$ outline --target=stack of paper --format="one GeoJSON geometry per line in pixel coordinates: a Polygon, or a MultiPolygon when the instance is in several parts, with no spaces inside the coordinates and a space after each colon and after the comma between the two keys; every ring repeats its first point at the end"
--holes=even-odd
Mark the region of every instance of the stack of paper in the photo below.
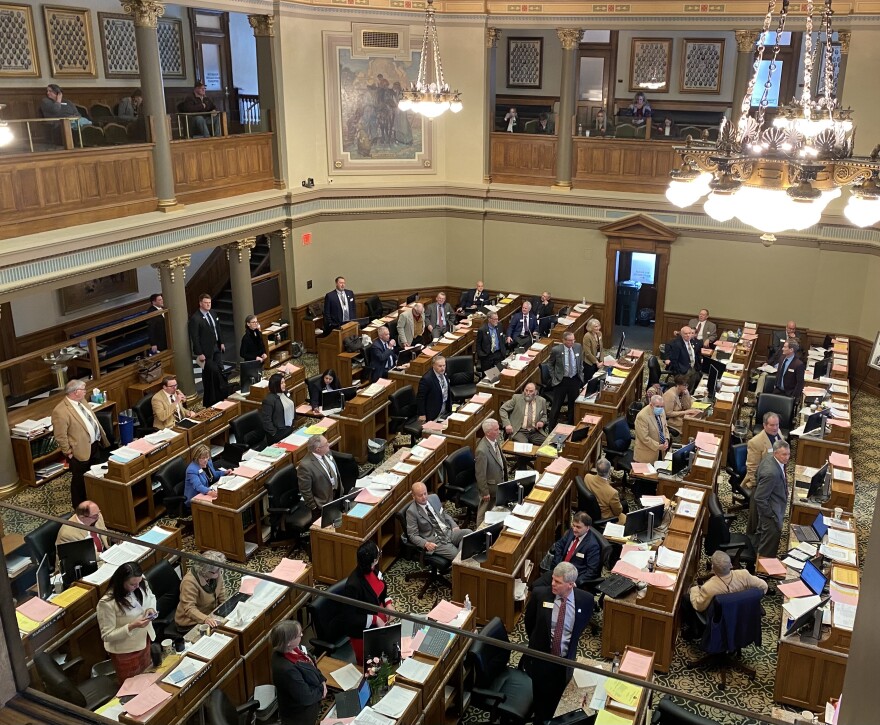
{"type": "Polygon", "coordinates": [[[430,675],[433,668],[431,664],[410,658],[404,659],[396,673],[399,676],[414,682],[424,684],[430,675]]]}
{"type": "Polygon", "coordinates": [[[388,692],[373,708],[375,711],[395,719],[401,718],[409,705],[418,696],[418,691],[394,685],[388,692]]]}
{"type": "Polygon", "coordinates": [[[678,571],[681,566],[683,556],[683,552],[677,552],[667,548],[664,546],[660,546],[658,552],[656,564],[658,567],[672,571],[678,571]]]}
{"type": "Polygon", "coordinates": [[[350,690],[357,686],[360,682],[362,674],[358,668],[353,664],[349,663],[343,667],[330,673],[333,678],[340,687],[345,691],[350,690]]]}
{"type": "Polygon", "coordinates": [[[854,532],[841,530],[834,528],[829,528],[827,532],[827,539],[828,543],[834,545],[853,550],[856,548],[856,537],[854,532]]]}
{"type": "Polygon", "coordinates": [[[440,623],[448,624],[458,616],[462,608],[444,599],[443,599],[427,614],[428,618],[440,623]]]}
{"type": "Polygon", "coordinates": [[[704,495],[704,491],[686,487],[680,487],[676,493],[676,497],[683,499],[700,503],[702,500],[704,495]]]}
{"type": "Polygon", "coordinates": [[[163,689],[156,684],[152,684],[142,691],[135,697],[124,705],[125,712],[131,717],[136,718],[140,718],[145,714],[161,705],[171,697],[171,693],[163,689]]]}
{"type": "Polygon", "coordinates": [[[515,441],[513,444],[514,449],[514,453],[521,454],[531,454],[533,445],[527,442],[519,442],[515,441]]]}
{"type": "Polygon", "coordinates": [[[176,667],[167,675],[162,680],[163,683],[169,684],[181,688],[193,677],[205,668],[209,666],[209,662],[205,662],[186,656],[184,656],[176,667]]]}
{"type": "Polygon", "coordinates": [[[561,480],[561,475],[545,472],[536,483],[536,486],[548,489],[553,489],[561,480]]]}
{"type": "Polygon", "coordinates": [[[233,638],[219,632],[215,632],[209,636],[203,636],[189,649],[189,653],[204,658],[202,659],[210,660],[220,653],[223,649],[233,638]]]}
{"type": "Polygon", "coordinates": [[[138,560],[150,551],[148,547],[136,545],[130,542],[124,542],[108,548],[101,552],[100,557],[103,561],[115,566],[119,566],[129,562],[138,560]]]}
{"type": "Polygon", "coordinates": [[[676,510],[676,514],[695,519],[699,511],[699,504],[693,502],[691,501],[683,500],[680,501],[676,510]]]}
{"type": "Polygon", "coordinates": [[[306,569],[307,564],[303,561],[295,559],[284,558],[279,563],[271,572],[270,575],[276,578],[293,583],[297,581],[302,575],[306,569]]]}
{"type": "Polygon", "coordinates": [[[528,528],[531,523],[530,520],[520,518],[512,514],[511,514],[504,518],[504,527],[518,534],[523,534],[528,528]]]}
{"type": "Polygon", "coordinates": [[[513,510],[514,514],[521,517],[531,519],[535,518],[541,510],[541,507],[535,504],[529,503],[523,503],[515,506],[513,510]]]}

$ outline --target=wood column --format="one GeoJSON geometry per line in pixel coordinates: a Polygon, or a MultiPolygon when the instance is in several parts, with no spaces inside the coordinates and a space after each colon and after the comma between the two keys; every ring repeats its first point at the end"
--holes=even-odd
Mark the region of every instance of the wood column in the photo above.
{"type": "Polygon", "coordinates": [[[491,134],[494,129],[495,109],[497,44],[502,32],[499,28],[486,27],[486,41],[485,64],[486,71],[485,86],[484,135],[483,155],[484,169],[484,183],[491,183],[491,134]]]}
{"type": "Polygon", "coordinates": [[[188,331],[188,315],[185,288],[185,272],[191,261],[191,255],[183,255],[151,265],[158,270],[164,302],[170,319],[171,335],[171,347],[173,356],[174,372],[178,380],[180,388],[189,397],[195,393],[195,381],[193,371],[193,356],[188,331]]]}
{"type": "Polygon", "coordinates": [[[576,89],[576,65],[582,30],[579,28],[560,28],[556,31],[563,48],[562,59],[562,69],[560,87],[560,110],[556,125],[557,139],[556,178],[554,188],[570,190],[572,186],[571,177],[573,146],[572,136],[573,132],[576,89]]]}
{"type": "MultiPolygon", "coordinates": [[[[231,289],[233,302],[234,339],[238,340],[244,331],[246,318],[254,312],[250,262],[251,252],[256,243],[256,237],[248,237],[224,246],[229,264],[231,289]]],[[[227,358],[232,359],[238,357],[237,350],[233,351],[227,350],[227,358]]]]}

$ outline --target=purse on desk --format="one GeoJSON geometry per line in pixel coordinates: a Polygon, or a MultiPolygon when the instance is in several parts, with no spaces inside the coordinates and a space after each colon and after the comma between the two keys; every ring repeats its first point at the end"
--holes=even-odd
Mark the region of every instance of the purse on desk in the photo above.
{"type": "Polygon", "coordinates": [[[153,361],[147,360],[141,362],[138,372],[138,375],[140,382],[146,384],[155,382],[159,380],[163,377],[162,365],[162,361],[153,361]]]}

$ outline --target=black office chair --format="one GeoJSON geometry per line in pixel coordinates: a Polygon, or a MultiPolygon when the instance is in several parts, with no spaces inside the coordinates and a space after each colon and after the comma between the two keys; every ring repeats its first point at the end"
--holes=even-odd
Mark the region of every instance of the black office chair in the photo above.
{"type": "Polygon", "coordinates": [[[704,538],[704,552],[708,558],[717,550],[721,550],[727,553],[730,557],[734,568],[740,568],[742,564],[754,575],[757,558],[756,551],[750,537],[744,534],[730,533],[730,523],[736,517],[724,512],[717,494],[710,491],[707,495],[708,503],[708,520],[706,534],[704,538]]]}
{"type": "Polygon", "coordinates": [[[609,461],[614,469],[623,472],[623,483],[624,489],[628,484],[628,474],[632,471],[633,452],[630,447],[634,437],[625,417],[619,417],[603,427],[603,432],[605,443],[603,450],[603,454],[609,461]]]}
{"type": "Polygon", "coordinates": [[[410,445],[415,446],[421,437],[422,425],[418,420],[416,393],[411,386],[405,385],[392,393],[389,398],[389,431],[391,435],[396,437],[400,432],[409,433],[411,441],[410,445]]]}
{"type": "Polygon", "coordinates": [[[359,467],[356,460],[352,454],[331,450],[331,454],[339,472],[343,493],[348,493],[352,491],[359,476],[359,467]]]}
{"type": "Polygon", "coordinates": [[[120,444],[118,437],[114,428],[112,412],[107,410],[96,411],[96,417],[104,432],[110,445],[108,449],[101,449],[99,458],[102,463],[106,462],[109,458],[111,450],[117,448],[120,444]]]}
{"type": "Polygon", "coordinates": [[[476,482],[474,453],[468,448],[460,448],[447,457],[443,464],[445,483],[443,488],[458,507],[464,507],[470,516],[475,520],[481,498],[476,482]]]}
{"type": "MultiPolygon", "coordinates": [[[[630,429],[634,429],[635,425],[635,420],[638,414],[646,404],[643,400],[637,399],[631,403],[627,409],[626,420],[630,429]]],[[[672,432],[670,428],[670,433],[672,432]]]]}
{"type": "MultiPolygon", "coordinates": [[[[334,623],[340,619],[343,605],[324,597],[319,596],[312,599],[306,607],[316,636],[309,640],[317,658],[324,652],[336,659],[351,663],[356,663],[356,657],[348,636],[337,637],[334,623]]],[[[343,595],[347,579],[343,579],[328,588],[328,592],[339,595],[343,595]]]]}
{"type": "Polygon", "coordinates": [[[270,547],[274,548],[290,546],[288,553],[295,549],[309,550],[309,531],[312,521],[312,513],[302,500],[298,485],[296,467],[292,464],[288,464],[274,473],[264,485],[267,495],[270,530],[270,547]]]}
{"type": "Polygon", "coordinates": [[[689,712],[682,707],[674,703],[669,696],[663,696],[652,713],[651,725],[718,725],[717,721],[709,719],[694,713],[689,712]]]}
{"type": "Polygon", "coordinates": [[[152,407],[152,401],[153,395],[149,395],[143,397],[134,403],[132,407],[136,420],[134,433],[135,437],[142,437],[158,430],[154,426],[154,415],[152,407]]]}
{"type": "Polygon", "coordinates": [[[452,565],[452,561],[441,556],[429,553],[424,549],[413,544],[407,535],[406,514],[407,507],[396,512],[395,516],[401,529],[400,542],[401,546],[400,555],[406,559],[419,562],[423,568],[421,571],[410,572],[405,575],[405,581],[421,580],[425,582],[417,595],[421,600],[431,588],[437,588],[443,586],[451,590],[452,585],[448,578],[452,565]]]}
{"type": "Polygon", "coordinates": [[[392,320],[386,323],[386,325],[389,329],[390,339],[397,341],[398,337],[398,324],[397,320],[392,320]]]}
{"type": "Polygon", "coordinates": [[[34,656],[34,664],[47,694],[58,699],[88,710],[94,710],[110,701],[114,697],[119,687],[115,677],[105,675],[88,679],[80,684],[75,684],[66,673],[83,662],[83,657],[77,657],[66,662],[62,668],[51,655],[45,652],[40,652],[34,656]]]}
{"type": "MultiPolygon", "coordinates": [[[[499,722],[512,725],[524,725],[530,721],[534,709],[533,684],[528,674],[521,670],[509,667],[510,651],[502,647],[493,645],[483,641],[475,641],[466,655],[474,674],[474,685],[471,691],[470,705],[490,714],[489,721],[493,723],[499,722]]],[[[480,635],[506,643],[510,641],[502,620],[498,617],[494,617],[480,631],[480,635]]]]}
{"type": "Polygon", "coordinates": [[[762,630],[761,623],[763,612],[760,601],[764,593],[759,589],[747,589],[739,592],[718,595],[713,598],[706,612],[698,612],[697,616],[705,626],[700,648],[708,654],[699,660],[686,665],[687,669],[706,669],[721,668],[719,690],[725,690],[727,683],[727,669],[731,668],[744,674],[752,681],[756,679],[756,671],[742,662],[739,658],[744,647],[753,644],[761,648],[762,642],[762,630]],[[736,626],[727,626],[727,617],[735,617],[736,626]]]}
{"type": "Polygon", "coordinates": [[[749,504],[753,493],[753,489],[743,488],[741,484],[747,474],[746,464],[748,452],[748,443],[743,443],[730,446],[728,450],[727,463],[725,468],[731,488],[733,505],[728,509],[729,512],[738,511],[749,508],[749,504]]]}
{"type": "MultiPolygon", "coordinates": [[[[24,540],[34,565],[39,565],[44,555],[48,555],[47,562],[51,572],[55,570],[56,562],[56,541],[62,524],[51,521],[46,521],[32,531],[24,535],[24,540]]],[[[67,514],[68,519],[72,514],[67,514]]]]}
{"type": "Polygon", "coordinates": [[[470,355],[447,357],[447,364],[446,373],[450,380],[450,392],[454,403],[460,403],[476,394],[476,389],[474,361],[470,355]]]}
{"type": "Polygon", "coordinates": [[[259,702],[252,698],[237,707],[232,704],[224,691],[220,689],[216,689],[210,694],[205,707],[206,725],[248,725],[253,721],[254,715],[259,708],[259,702]]]}
{"type": "Polygon", "coordinates": [[[578,503],[578,510],[586,512],[592,519],[592,526],[596,529],[600,531],[604,530],[605,524],[609,522],[617,522],[617,516],[602,518],[599,503],[592,491],[589,490],[582,476],[579,475],[575,477],[575,481],[578,503]]]}
{"type": "Polygon", "coordinates": [[[549,363],[539,363],[540,379],[540,395],[550,404],[552,404],[552,377],[549,363]]]}
{"type": "Polygon", "coordinates": [[[182,456],[178,456],[161,466],[152,476],[153,482],[159,482],[161,489],[161,502],[165,507],[167,517],[177,518],[177,526],[182,528],[187,533],[192,533],[192,522],[189,508],[185,504],[185,482],[187,463],[182,456]]]}
{"type": "Polygon", "coordinates": [[[794,411],[795,400],[787,396],[768,393],[764,393],[758,397],[757,404],[752,416],[752,435],[758,434],[763,429],[763,417],[768,412],[775,412],[779,417],[779,432],[785,440],[789,439],[794,411]]]}
{"type": "Polygon", "coordinates": [[[259,410],[252,410],[235,418],[230,423],[230,431],[236,440],[227,444],[224,449],[223,458],[235,465],[241,462],[241,457],[248,449],[262,450],[267,446],[266,437],[259,410]]]}
{"type": "Polygon", "coordinates": [[[664,391],[672,384],[671,379],[673,377],[672,373],[665,371],[661,368],[660,361],[656,356],[652,355],[647,359],[648,375],[647,388],[655,384],[659,384],[664,391]],[[665,375],[665,381],[662,379],[665,375]]]}
{"type": "Polygon", "coordinates": [[[156,633],[155,641],[159,642],[166,637],[175,637],[181,635],[174,621],[177,607],[179,603],[181,579],[167,559],[161,559],[150,569],[143,574],[156,598],[156,609],[158,616],[153,622],[153,626],[156,633]]]}
{"type": "Polygon", "coordinates": [[[385,315],[381,301],[378,295],[373,295],[365,300],[365,305],[368,317],[372,320],[375,319],[379,319],[385,315]]]}

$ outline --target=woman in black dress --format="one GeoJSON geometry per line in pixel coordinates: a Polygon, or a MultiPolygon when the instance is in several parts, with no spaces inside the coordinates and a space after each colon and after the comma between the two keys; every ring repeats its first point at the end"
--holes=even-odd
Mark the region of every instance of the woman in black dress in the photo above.
{"type": "Polygon", "coordinates": [[[321,711],[321,702],[327,695],[326,681],[312,659],[300,646],[302,635],[302,627],[297,620],[284,620],[273,627],[270,634],[270,641],[273,651],[271,662],[272,681],[276,689],[278,708],[281,725],[316,725],[321,711]]]}
{"type": "Polygon", "coordinates": [[[269,444],[276,443],[291,434],[296,406],[287,394],[283,375],[275,372],[268,380],[268,393],[261,405],[260,414],[263,427],[269,444]]]}
{"type": "Polygon", "coordinates": [[[246,329],[240,344],[240,357],[242,361],[240,367],[241,373],[240,377],[242,393],[247,393],[252,383],[260,380],[263,367],[267,355],[259,321],[255,315],[248,315],[246,319],[246,329]]]}
{"type": "MultiPolygon", "coordinates": [[[[357,567],[348,577],[343,595],[352,599],[393,610],[393,600],[388,596],[386,584],[378,567],[379,559],[379,550],[375,541],[366,541],[357,550],[357,567]]],[[[346,607],[339,622],[343,630],[339,633],[349,637],[359,665],[363,665],[363,630],[371,628],[385,626],[389,619],[386,615],[370,613],[356,607],[346,607]]]]}

